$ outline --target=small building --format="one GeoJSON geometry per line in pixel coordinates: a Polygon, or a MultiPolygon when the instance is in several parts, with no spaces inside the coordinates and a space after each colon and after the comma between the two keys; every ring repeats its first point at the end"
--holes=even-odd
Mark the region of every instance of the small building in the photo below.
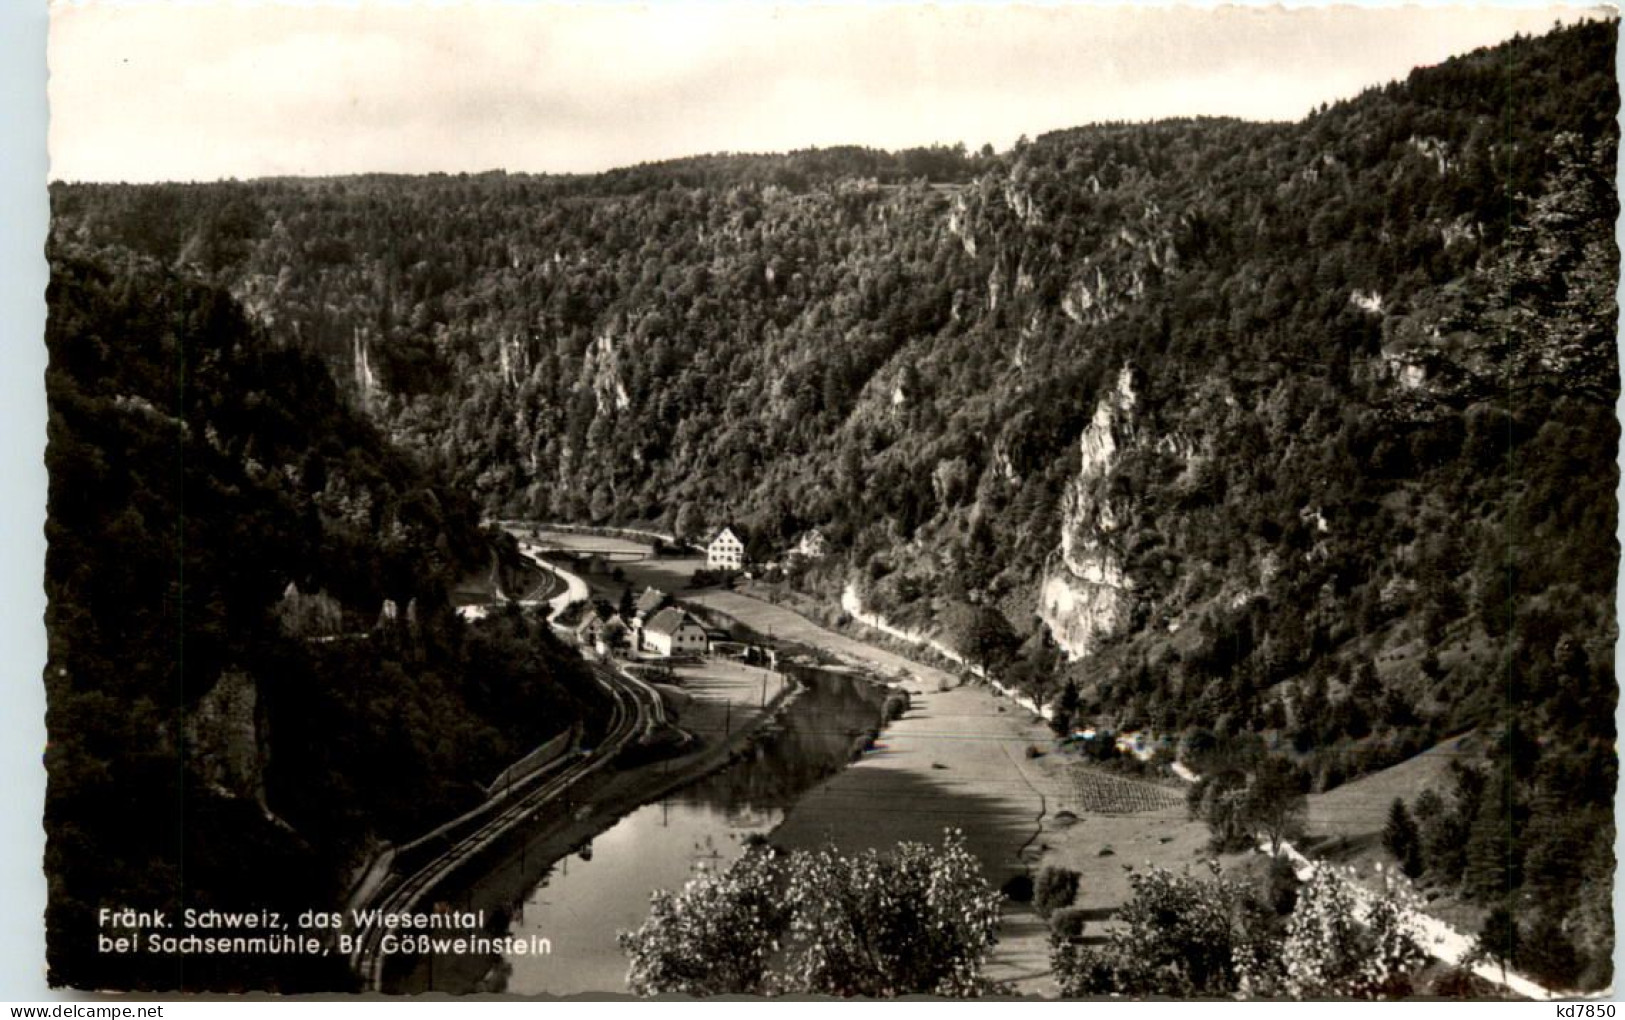
{"type": "Polygon", "coordinates": [[[1117,749],[1120,754],[1127,756],[1143,757],[1148,755],[1147,745],[1148,741],[1147,734],[1141,731],[1130,731],[1120,733],[1116,736],[1115,743],[1117,749]]]}
{"type": "Polygon", "coordinates": [[[730,526],[722,529],[707,545],[707,568],[714,570],[741,570],[745,557],[745,543],[739,534],[730,526]]]}
{"type": "Polygon", "coordinates": [[[345,613],[339,602],[333,597],[322,591],[311,594],[302,593],[295,582],[290,582],[285,589],[281,600],[276,607],[277,616],[284,632],[290,636],[308,639],[316,639],[341,635],[345,630],[345,613]]]}
{"type": "Polygon", "coordinates": [[[594,605],[589,607],[575,631],[578,642],[583,646],[595,648],[602,654],[615,645],[624,641],[628,629],[624,621],[609,607],[602,605],[594,605]]]}
{"type": "Polygon", "coordinates": [[[633,621],[634,626],[640,627],[647,623],[658,611],[666,606],[670,600],[670,596],[666,593],[651,586],[646,588],[636,601],[634,606],[633,621]]]}
{"type": "Polygon", "coordinates": [[[824,558],[828,553],[828,544],[822,532],[815,528],[803,534],[795,546],[790,552],[790,557],[799,557],[811,560],[818,560],[824,558]]]}
{"type": "Polygon", "coordinates": [[[644,632],[646,626],[660,610],[670,602],[670,597],[664,592],[651,586],[646,588],[635,602],[632,617],[629,623],[632,634],[632,646],[636,651],[645,649],[644,632]]]}
{"type": "Polygon", "coordinates": [[[664,656],[688,654],[702,654],[707,650],[708,638],[706,629],[680,608],[668,607],[659,611],[643,628],[644,648],[664,656]]]}
{"type": "Polygon", "coordinates": [[[1119,753],[1125,756],[1132,756],[1142,761],[1149,761],[1160,750],[1172,747],[1172,741],[1167,737],[1157,735],[1149,731],[1130,731],[1119,733],[1115,739],[1115,744],[1119,753]]]}

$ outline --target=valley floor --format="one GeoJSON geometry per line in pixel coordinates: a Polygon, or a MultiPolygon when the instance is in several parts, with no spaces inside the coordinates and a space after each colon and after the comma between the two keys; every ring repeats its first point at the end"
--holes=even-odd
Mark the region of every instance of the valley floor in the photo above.
{"type": "MultiPolygon", "coordinates": [[[[938,842],[947,828],[960,829],[995,888],[1022,872],[1033,876],[1050,864],[1078,871],[1081,891],[1074,905],[1084,911],[1086,943],[1103,942],[1113,914],[1131,897],[1131,875],[1150,867],[1199,871],[1212,859],[1206,825],[1187,817],[1183,785],[1129,778],[1083,763],[1074,754],[1054,749],[1053,736],[1043,721],[979,684],[965,684],[960,676],[820,625],[792,609],[735,591],[686,588],[699,559],[630,559],[631,543],[613,542],[620,581],[600,573],[586,576],[596,595],[613,601],[623,585],[659,587],[690,605],[725,615],[776,641],[803,645],[909,691],[912,705],[858,761],[803,796],[771,837],[788,848],[884,849],[900,841],[938,842]]],[[[1445,747],[1312,802],[1311,841],[1368,849],[1379,832],[1393,781],[1434,778],[1446,756],[1445,747]],[[1364,797],[1363,786],[1379,782],[1383,788],[1364,797]]],[[[1020,995],[1053,996],[1057,990],[1050,970],[1047,925],[1029,906],[1007,901],[998,945],[988,967],[989,977],[1010,983],[1020,995]]],[[[1219,858],[1226,871],[1258,867],[1257,855],[1241,854],[1219,858]]],[[[581,549],[588,541],[572,535],[568,544],[581,549]]],[[[606,539],[594,538],[591,547],[608,551],[606,539]]]]}
{"type": "MultiPolygon", "coordinates": [[[[1181,790],[1109,775],[1103,780],[1146,793],[1115,813],[1102,813],[1086,776],[1099,774],[1070,755],[1048,752],[1054,736],[1042,721],[980,685],[965,685],[957,675],[819,625],[793,610],[729,590],[686,591],[687,581],[702,560],[615,561],[625,582],[589,574],[596,595],[614,598],[620,583],[658,586],[692,605],[726,615],[775,640],[807,646],[905,688],[912,698],[908,713],[885,729],[872,751],[804,796],[772,835],[773,842],[795,849],[831,844],[844,851],[885,848],[904,840],[939,843],[946,828],[960,828],[995,888],[1021,872],[1036,875],[1045,864],[1064,864],[1083,875],[1077,905],[1090,912],[1086,938],[1100,938],[1104,921],[1129,898],[1128,866],[1200,867],[1206,857],[1207,828],[1186,818],[1181,790]]],[[[1046,924],[1027,904],[1008,903],[988,975],[1011,984],[1022,995],[1054,995],[1046,924]]]]}
{"type": "MultiPolygon", "coordinates": [[[[899,677],[911,696],[911,710],[884,731],[875,750],[804,797],[775,832],[773,841],[794,849],[831,843],[843,850],[883,848],[901,840],[940,841],[945,828],[960,828],[995,888],[1024,871],[1035,876],[1046,864],[1066,865],[1082,875],[1077,906],[1089,912],[1088,939],[1101,938],[1101,924],[1130,897],[1127,866],[1200,867],[1207,858],[1207,827],[1186,817],[1182,790],[1110,775],[1103,780],[1145,795],[1106,814],[1098,809],[1089,780],[1101,774],[1070,755],[1044,752],[1054,744],[1048,725],[980,685],[961,685],[955,676],[819,626],[787,609],[732,592],[707,592],[690,600],[744,620],[754,628],[820,648],[885,674],[899,677]]],[[[1010,983],[1023,995],[1056,995],[1050,968],[1047,926],[1028,905],[1007,902],[999,942],[989,966],[989,977],[1010,983]]]]}

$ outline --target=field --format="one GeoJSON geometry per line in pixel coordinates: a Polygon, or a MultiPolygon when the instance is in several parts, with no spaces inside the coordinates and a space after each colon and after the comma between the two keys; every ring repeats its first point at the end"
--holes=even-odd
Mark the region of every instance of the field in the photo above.
{"type": "Polygon", "coordinates": [[[1363,859],[1370,845],[1375,844],[1380,854],[1380,835],[1394,799],[1400,797],[1411,803],[1427,787],[1432,786],[1445,793],[1450,786],[1449,764],[1469,749],[1472,734],[1463,734],[1448,739],[1423,752],[1392,767],[1360,778],[1325,793],[1309,796],[1308,844],[1340,844],[1348,849],[1348,863],[1363,859]]]}
{"type": "MultiPolygon", "coordinates": [[[[1392,859],[1382,844],[1382,835],[1394,798],[1399,797],[1411,805],[1422,791],[1430,786],[1446,793],[1451,787],[1450,762],[1464,756],[1472,760],[1480,756],[1475,735],[1471,732],[1452,737],[1397,765],[1346,784],[1324,794],[1310,795],[1307,837],[1298,845],[1312,856],[1350,868],[1367,883],[1378,886],[1383,879],[1376,869],[1392,867],[1392,859]]],[[[1464,931],[1475,931],[1482,922],[1483,908],[1428,891],[1426,912],[1464,931]]]]}
{"type": "Polygon", "coordinates": [[[1082,813],[1105,815],[1135,814],[1179,807],[1184,804],[1184,798],[1179,791],[1152,783],[1116,775],[1091,766],[1079,764],[1071,767],[1072,783],[1078,807],[1082,813]]]}
{"type": "Polygon", "coordinates": [[[581,554],[595,554],[612,561],[636,561],[649,557],[651,550],[647,544],[617,537],[549,531],[529,532],[520,530],[521,537],[545,549],[556,549],[581,554]]]}
{"type": "Polygon", "coordinates": [[[742,729],[754,724],[763,706],[777,698],[786,683],[785,677],[759,668],[722,660],[707,660],[699,663],[679,665],[674,669],[678,686],[671,692],[678,705],[678,725],[714,745],[742,729]]]}

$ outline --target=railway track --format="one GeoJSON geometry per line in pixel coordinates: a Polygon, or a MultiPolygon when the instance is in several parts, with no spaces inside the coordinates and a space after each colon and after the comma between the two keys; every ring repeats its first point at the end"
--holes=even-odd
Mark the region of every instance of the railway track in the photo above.
{"type": "MultiPolygon", "coordinates": [[[[363,908],[387,914],[416,912],[429,893],[482,851],[517,826],[530,821],[566,791],[613,761],[629,744],[646,736],[664,722],[664,707],[657,693],[643,682],[600,664],[592,664],[593,679],[611,696],[611,716],[602,743],[535,788],[502,805],[474,831],[449,843],[441,852],[396,884],[385,886],[382,899],[363,908]]],[[[350,959],[351,968],[362,977],[367,991],[381,991],[386,957],[378,949],[388,929],[375,924],[362,932],[350,959]]]]}

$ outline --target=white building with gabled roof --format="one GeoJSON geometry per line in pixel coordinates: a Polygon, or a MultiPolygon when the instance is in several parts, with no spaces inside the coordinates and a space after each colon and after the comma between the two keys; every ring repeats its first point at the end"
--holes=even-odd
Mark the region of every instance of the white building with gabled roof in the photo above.
{"type": "Polygon", "coordinates": [[[742,570],[745,557],[745,542],[730,525],[721,529],[707,546],[707,568],[714,570],[742,570]]]}
{"type": "Polygon", "coordinates": [[[677,606],[659,610],[643,629],[645,648],[660,655],[703,654],[708,648],[708,636],[705,628],[677,606]]]}

